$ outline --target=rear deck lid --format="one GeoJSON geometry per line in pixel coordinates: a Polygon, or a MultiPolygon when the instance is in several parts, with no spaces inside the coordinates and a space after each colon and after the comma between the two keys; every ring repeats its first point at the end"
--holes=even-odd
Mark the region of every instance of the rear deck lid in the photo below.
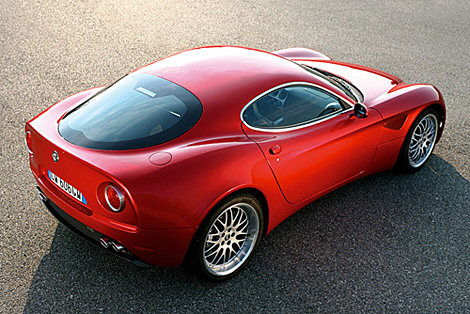
{"type": "MultiPolygon", "coordinates": [[[[105,170],[96,162],[90,164],[91,160],[97,160],[92,151],[88,152],[84,151],[80,152],[78,147],[74,149],[72,145],[62,140],[52,137],[48,139],[43,136],[33,127],[38,127],[40,131],[46,129],[50,129],[47,125],[33,122],[26,128],[32,133],[33,153],[30,158],[31,168],[38,180],[56,197],[87,216],[97,215],[128,224],[137,225],[138,218],[126,187],[116,176],[112,175],[105,170]],[[118,213],[113,212],[105,206],[104,196],[105,189],[109,184],[115,186],[125,193],[126,197],[125,209],[118,213]],[[87,156],[90,158],[82,158],[87,156]]],[[[101,157],[103,163],[112,166],[114,160],[101,157]]]]}

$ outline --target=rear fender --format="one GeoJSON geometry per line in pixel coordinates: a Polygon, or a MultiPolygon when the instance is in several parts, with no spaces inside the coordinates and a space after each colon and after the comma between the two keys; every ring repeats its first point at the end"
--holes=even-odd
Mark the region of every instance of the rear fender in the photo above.
{"type": "MultiPolygon", "coordinates": [[[[277,216],[282,215],[282,209],[285,202],[274,177],[265,159],[254,142],[248,139],[234,138],[225,138],[203,143],[203,142],[171,148],[167,150],[173,157],[168,164],[161,166],[149,166],[147,173],[140,173],[135,175],[131,172],[126,175],[125,183],[139,206],[139,210],[143,218],[142,223],[144,228],[180,228],[197,227],[216,204],[229,195],[237,191],[245,189],[255,189],[261,192],[267,200],[269,211],[269,218],[278,221],[277,216]]],[[[272,229],[270,220],[268,230],[272,229]]]]}

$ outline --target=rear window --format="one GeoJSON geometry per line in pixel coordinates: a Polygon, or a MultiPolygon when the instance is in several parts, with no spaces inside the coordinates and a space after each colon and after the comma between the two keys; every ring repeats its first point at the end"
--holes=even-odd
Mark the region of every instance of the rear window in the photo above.
{"type": "Polygon", "coordinates": [[[153,146],[169,141],[185,133],[195,125],[202,113],[202,105],[194,95],[183,87],[159,77],[153,75],[141,73],[133,73],[124,77],[112,85],[88,100],[64,116],[59,125],[59,132],[64,139],[78,146],[90,148],[110,150],[120,150],[135,149],[153,146]]]}

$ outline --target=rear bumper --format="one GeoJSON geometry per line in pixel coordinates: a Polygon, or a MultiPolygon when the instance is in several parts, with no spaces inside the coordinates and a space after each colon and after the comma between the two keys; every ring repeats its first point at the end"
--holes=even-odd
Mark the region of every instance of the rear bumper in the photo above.
{"type": "Polygon", "coordinates": [[[53,216],[71,230],[83,238],[105,249],[100,243],[101,238],[109,238],[125,247],[123,251],[117,252],[110,247],[106,250],[139,266],[175,267],[181,264],[195,232],[197,228],[157,229],[146,229],[131,225],[96,214],[90,209],[85,211],[82,205],[77,206],[78,202],[56,188],[48,182],[42,182],[48,178],[35,176],[39,190],[44,196],[40,198],[53,216]]]}
{"type": "Polygon", "coordinates": [[[87,226],[74,218],[61,209],[54,203],[50,199],[41,199],[44,204],[53,216],[69,229],[81,237],[98,246],[119,257],[129,261],[138,266],[143,267],[151,267],[151,265],[146,264],[129,251],[125,250],[118,252],[114,250],[110,247],[105,249],[100,243],[100,239],[105,238],[105,235],[87,226]]]}

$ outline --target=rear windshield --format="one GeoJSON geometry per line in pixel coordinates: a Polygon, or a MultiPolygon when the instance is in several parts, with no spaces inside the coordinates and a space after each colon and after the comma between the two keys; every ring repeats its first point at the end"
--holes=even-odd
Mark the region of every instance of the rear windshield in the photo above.
{"type": "Polygon", "coordinates": [[[195,125],[202,113],[202,106],[198,99],[189,91],[178,85],[153,75],[141,73],[133,73],[126,76],[82,104],[67,114],[61,121],[59,125],[59,132],[64,139],[79,146],[90,148],[110,150],[120,150],[135,149],[153,146],[169,141],[185,133],[195,125]]]}

